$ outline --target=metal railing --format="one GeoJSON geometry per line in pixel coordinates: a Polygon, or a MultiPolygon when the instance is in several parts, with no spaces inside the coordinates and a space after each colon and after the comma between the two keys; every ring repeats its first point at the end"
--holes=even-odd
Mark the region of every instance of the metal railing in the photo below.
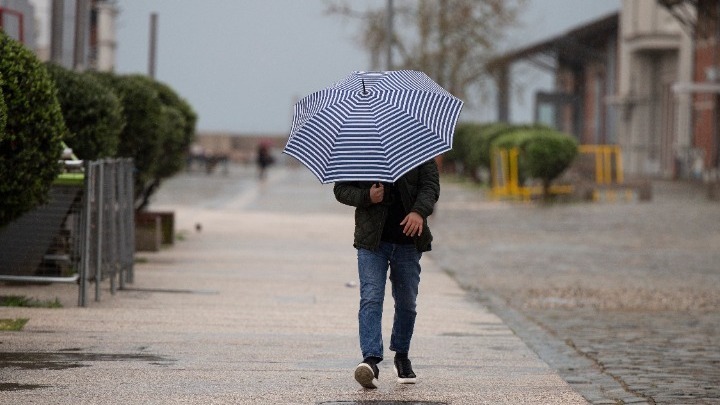
{"type": "Polygon", "coordinates": [[[95,283],[95,301],[101,299],[101,282],[109,280],[111,294],[133,281],[133,267],[135,247],[133,173],[134,167],[131,159],[109,159],[83,163],[79,161],[64,162],[67,172],[60,176],[50,189],[50,202],[27,213],[0,230],[0,281],[32,283],[78,283],[78,305],[87,306],[90,283],[95,283]]]}
{"type": "Polygon", "coordinates": [[[101,283],[106,280],[110,280],[110,290],[113,295],[119,288],[124,288],[126,282],[133,282],[134,240],[134,211],[133,168],[132,159],[118,159],[88,162],[85,167],[85,189],[80,228],[80,255],[81,259],[79,265],[80,281],[79,306],[87,305],[88,287],[90,282],[95,282],[95,300],[101,300],[101,283]]]}

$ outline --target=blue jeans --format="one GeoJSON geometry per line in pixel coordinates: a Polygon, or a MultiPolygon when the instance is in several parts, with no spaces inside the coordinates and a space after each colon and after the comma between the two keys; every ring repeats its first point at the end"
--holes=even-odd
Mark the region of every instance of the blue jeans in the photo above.
{"type": "Polygon", "coordinates": [[[389,350],[401,353],[409,353],[410,343],[413,333],[416,315],[416,303],[421,269],[419,263],[422,253],[418,251],[414,245],[401,245],[381,242],[379,249],[372,251],[362,248],[358,249],[358,266],[360,285],[359,332],[361,350],[363,358],[372,357],[383,358],[382,321],[383,305],[388,268],[390,269],[390,280],[392,284],[392,293],[395,303],[395,312],[389,350]]]}

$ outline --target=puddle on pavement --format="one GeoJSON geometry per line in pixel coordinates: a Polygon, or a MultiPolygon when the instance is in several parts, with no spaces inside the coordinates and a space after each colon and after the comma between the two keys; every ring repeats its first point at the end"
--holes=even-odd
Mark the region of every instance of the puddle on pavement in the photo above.
{"type": "Polygon", "coordinates": [[[144,354],[117,354],[95,353],[82,353],[77,351],[81,350],[74,348],[56,352],[0,352],[0,369],[9,368],[14,368],[28,370],[60,370],[83,367],[89,367],[91,362],[110,361],[141,361],[156,365],[166,365],[176,360],[160,356],[144,354]]]}
{"type": "Polygon", "coordinates": [[[8,383],[0,383],[0,392],[5,391],[13,391],[32,390],[50,387],[49,385],[26,384],[8,383]]]}
{"type": "MultiPolygon", "coordinates": [[[[5,368],[29,370],[63,370],[84,367],[90,367],[92,362],[140,361],[159,366],[167,366],[176,360],[161,356],[145,354],[118,354],[96,353],[82,353],[80,348],[69,348],[53,352],[0,352],[0,371],[5,368]]],[[[0,383],[0,392],[7,391],[33,390],[51,387],[47,385],[9,383],[0,383]]]]}

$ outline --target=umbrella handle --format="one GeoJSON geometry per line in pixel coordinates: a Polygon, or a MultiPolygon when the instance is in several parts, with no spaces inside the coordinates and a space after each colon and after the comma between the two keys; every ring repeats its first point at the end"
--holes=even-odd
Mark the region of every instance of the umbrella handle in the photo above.
{"type": "Polygon", "coordinates": [[[365,86],[364,79],[361,79],[363,91],[363,95],[366,95],[367,94],[365,86]]]}

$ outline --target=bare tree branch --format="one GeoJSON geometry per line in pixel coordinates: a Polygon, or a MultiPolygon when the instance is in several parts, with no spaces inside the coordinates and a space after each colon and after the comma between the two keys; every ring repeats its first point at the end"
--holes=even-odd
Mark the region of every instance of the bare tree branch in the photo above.
{"type": "MultiPolygon", "coordinates": [[[[395,62],[396,68],[422,70],[453,94],[463,99],[469,89],[482,84],[488,77],[483,65],[496,53],[496,45],[501,41],[507,30],[517,23],[519,13],[528,0],[396,0],[394,13],[396,22],[392,40],[394,55],[399,56],[399,61],[395,62]]],[[[378,68],[387,45],[387,11],[385,7],[365,10],[355,10],[348,0],[327,0],[325,9],[328,14],[359,20],[362,27],[362,46],[370,53],[373,67],[378,68]]]]}

